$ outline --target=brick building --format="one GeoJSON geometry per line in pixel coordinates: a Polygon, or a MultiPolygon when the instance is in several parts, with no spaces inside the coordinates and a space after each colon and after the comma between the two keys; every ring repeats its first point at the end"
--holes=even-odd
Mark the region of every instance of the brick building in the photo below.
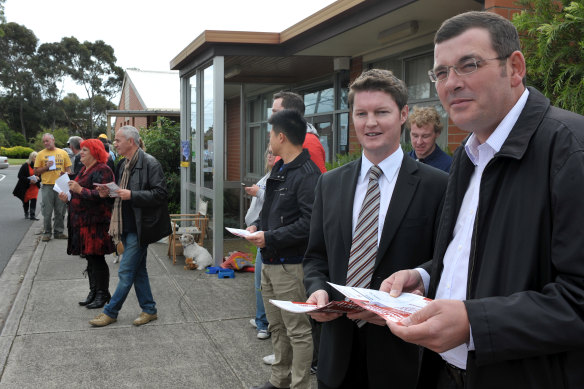
{"type": "Polygon", "coordinates": [[[112,135],[116,130],[125,125],[130,125],[139,129],[148,127],[160,117],[167,117],[175,121],[179,121],[180,115],[180,83],[177,71],[148,71],[137,69],[125,69],[120,100],[117,110],[107,110],[108,136],[112,140],[112,135]],[[116,117],[113,130],[109,126],[111,117],[116,117]]]}

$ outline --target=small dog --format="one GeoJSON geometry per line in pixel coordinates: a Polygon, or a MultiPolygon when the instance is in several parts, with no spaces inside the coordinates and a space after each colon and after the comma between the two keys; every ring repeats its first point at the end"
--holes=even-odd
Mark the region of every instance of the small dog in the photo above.
{"type": "Polygon", "coordinates": [[[186,259],[185,262],[189,269],[195,268],[199,270],[203,270],[207,267],[212,265],[214,261],[211,255],[204,247],[200,246],[196,243],[193,234],[182,234],[179,239],[183,247],[183,252],[186,259]]]}

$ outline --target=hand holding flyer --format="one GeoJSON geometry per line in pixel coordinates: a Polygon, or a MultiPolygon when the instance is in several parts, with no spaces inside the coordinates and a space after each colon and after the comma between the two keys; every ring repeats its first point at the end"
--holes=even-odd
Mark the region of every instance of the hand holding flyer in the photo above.
{"type": "Polygon", "coordinates": [[[407,293],[403,293],[398,297],[392,297],[389,293],[377,290],[362,288],[343,286],[327,282],[334,288],[344,295],[354,303],[382,317],[383,319],[395,322],[399,322],[406,317],[426,306],[432,300],[415,294],[407,293]]]}
{"type": "Polygon", "coordinates": [[[270,299],[269,302],[274,305],[289,312],[298,313],[313,313],[317,312],[328,313],[357,313],[364,310],[362,307],[349,301],[333,301],[322,307],[318,308],[316,304],[277,300],[270,299]]]}
{"type": "Polygon", "coordinates": [[[246,237],[254,235],[255,233],[256,232],[252,233],[246,230],[242,229],[233,228],[225,227],[226,230],[234,235],[242,237],[246,237]]]}
{"type": "Polygon", "coordinates": [[[94,183],[94,186],[101,187],[107,187],[109,190],[109,197],[119,197],[118,193],[116,192],[121,188],[114,182],[109,182],[111,183],[102,184],[98,183],[94,183]]]}

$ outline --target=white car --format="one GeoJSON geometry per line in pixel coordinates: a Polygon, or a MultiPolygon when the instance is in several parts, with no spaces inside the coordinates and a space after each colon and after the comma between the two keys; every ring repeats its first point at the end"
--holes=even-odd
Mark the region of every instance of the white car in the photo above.
{"type": "Polygon", "coordinates": [[[0,169],[8,168],[9,167],[8,158],[4,156],[0,156],[0,169]]]}

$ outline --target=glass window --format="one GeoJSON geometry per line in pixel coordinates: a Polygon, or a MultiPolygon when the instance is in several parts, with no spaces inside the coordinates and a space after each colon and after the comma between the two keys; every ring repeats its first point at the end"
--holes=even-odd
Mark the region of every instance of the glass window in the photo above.
{"type": "Polygon", "coordinates": [[[334,110],[334,87],[328,88],[305,94],[304,96],[305,110],[305,115],[310,115],[318,113],[326,112],[330,112],[334,110]]]}
{"type": "Polygon", "coordinates": [[[340,92],[338,96],[338,101],[337,108],[341,110],[348,109],[348,95],[349,89],[350,75],[348,71],[344,71],[339,73],[339,88],[340,92]]]}
{"type": "Polygon", "coordinates": [[[433,67],[433,58],[432,53],[405,60],[405,66],[406,76],[405,81],[408,89],[409,99],[414,100],[434,98],[437,98],[437,93],[435,88],[427,76],[427,71],[433,67]]]}
{"type": "Polygon", "coordinates": [[[197,99],[196,74],[189,79],[190,91],[190,123],[191,153],[190,176],[190,182],[194,184],[196,181],[196,137],[197,119],[196,115],[197,111],[197,99]]]}
{"type": "Polygon", "coordinates": [[[339,154],[347,154],[349,151],[349,113],[342,113],[337,115],[337,120],[339,131],[339,154]]]}
{"type": "Polygon", "coordinates": [[[203,121],[204,125],[203,132],[204,136],[203,141],[202,161],[203,165],[203,185],[208,188],[212,189],[213,185],[214,147],[213,149],[214,106],[213,91],[214,87],[213,72],[213,65],[204,70],[203,103],[203,121]]]}
{"type": "Polygon", "coordinates": [[[332,115],[324,115],[318,117],[318,122],[313,124],[316,129],[320,140],[320,141],[325,151],[325,162],[331,163],[335,149],[334,146],[334,141],[332,125],[332,115]]]}

